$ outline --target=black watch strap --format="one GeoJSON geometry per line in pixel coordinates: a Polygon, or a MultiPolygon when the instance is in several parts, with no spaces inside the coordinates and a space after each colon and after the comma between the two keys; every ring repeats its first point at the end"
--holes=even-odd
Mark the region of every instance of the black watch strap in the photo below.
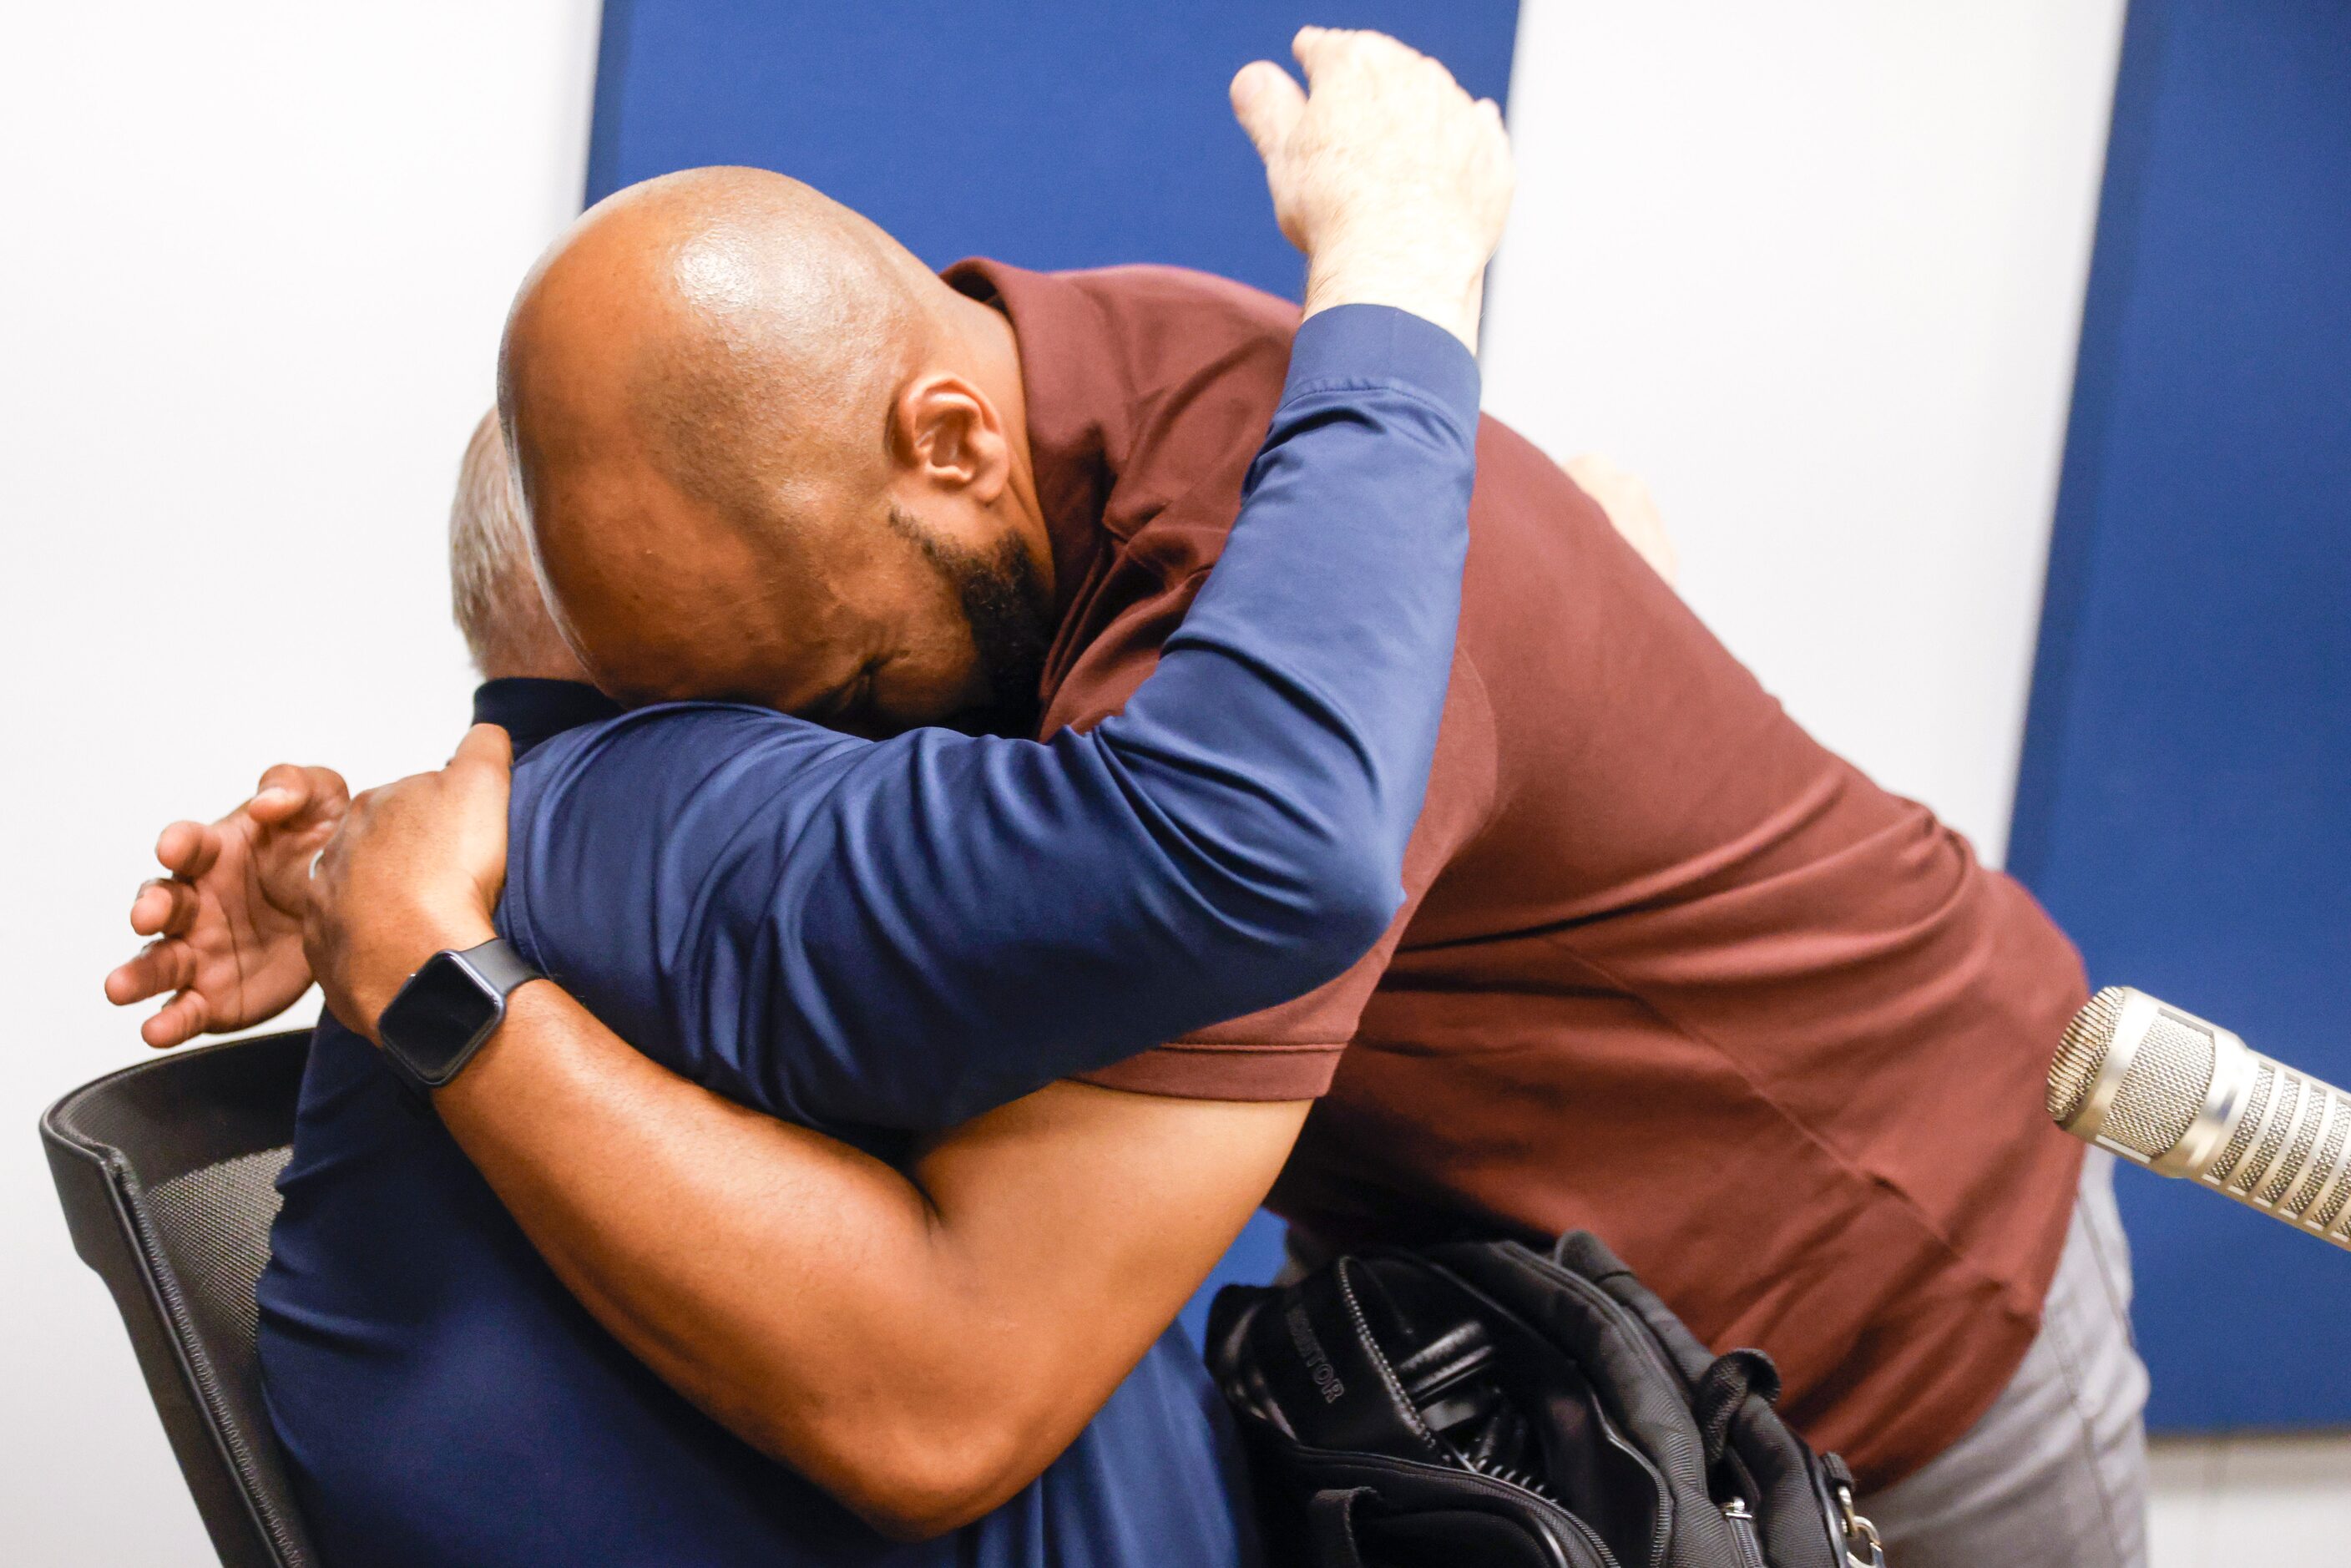
{"type": "Polygon", "coordinates": [[[493,989],[502,1000],[518,987],[531,979],[542,977],[539,972],[526,960],[502,937],[496,937],[475,947],[458,952],[454,955],[493,989]]]}

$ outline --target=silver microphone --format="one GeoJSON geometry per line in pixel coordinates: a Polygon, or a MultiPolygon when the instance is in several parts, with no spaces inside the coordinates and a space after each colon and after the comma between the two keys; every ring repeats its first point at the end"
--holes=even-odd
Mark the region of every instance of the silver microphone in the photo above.
{"type": "Polygon", "coordinates": [[[2047,1110],[2064,1130],[2164,1176],[2188,1178],[2351,1251],[2351,1158],[2345,1157],[2351,1127],[2351,1096],[2250,1049],[2236,1034],[2132,988],[2103,988],[2072,1020],[2049,1072],[2047,1110]]]}

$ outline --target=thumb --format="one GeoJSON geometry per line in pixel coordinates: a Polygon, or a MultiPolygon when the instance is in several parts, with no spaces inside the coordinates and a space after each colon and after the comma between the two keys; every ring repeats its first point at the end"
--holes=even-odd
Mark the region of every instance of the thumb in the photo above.
{"type": "Polygon", "coordinates": [[[1234,78],[1229,89],[1234,114],[1263,159],[1270,162],[1288,139],[1305,110],[1306,102],[1302,89],[1290,75],[1271,60],[1258,60],[1244,67],[1234,78]]]}
{"type": "Polygon", "coordinates": [[[512,743],[508,733],[503,727],[487,723],[477,723],[468,727],[451,760],[494,766],[502,770],[510,770],[512,764],[512,743]]]}
{"type": "Polygon", "coordinates": [[[470,727],[452,756],[450,767],[486,768],[502,776],[510,772],[512,765],[512,743],[508,732],[501,727],[491,724],[476,724],[470,727]]]}

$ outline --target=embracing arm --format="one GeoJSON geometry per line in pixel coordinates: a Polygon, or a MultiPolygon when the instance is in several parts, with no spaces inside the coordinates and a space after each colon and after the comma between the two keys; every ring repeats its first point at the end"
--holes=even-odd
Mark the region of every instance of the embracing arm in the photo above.
{"type": "Polygon", "coordinates": [[[1058,1084],[956,1128],[902,1172],[831,1139],[739,1106],[609,1040],[592,1018],[555,987],[535,982],[514,995],[517,1019],[535,1027],[497,1038],[434,1102],[441,1116],[569,1288],[647,1365],[748,1442],[799,1469],[887,1534],[928,1537],[980,1517],[1041,1472],[1083,1428],[1232,1240],[1276,1175],[1303,1118],[1303,1104],[1187,1102],[1058,1084]],[[511,1136],[517,1106],[567,1133],[560,1142],[511,1136]],[[628,1267],[615,1270],[616,1238],[627,1238],[628,1267]]]}

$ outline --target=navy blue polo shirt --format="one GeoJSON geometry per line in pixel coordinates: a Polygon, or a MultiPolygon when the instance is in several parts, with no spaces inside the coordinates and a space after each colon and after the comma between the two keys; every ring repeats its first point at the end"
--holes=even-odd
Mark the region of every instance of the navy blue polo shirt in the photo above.
{"type": "MultiPolygon", "coordinates": [[[[915,1136],[1216,1021],[1290,998],[1341,973],[1376,940],[1401,901],[1400,862],[1425,788],[1453,651],[1478,413],[1475,361],[1441,329],[1383,307],[1347,307],[1310,319],[1222,559],[1154,673],[1118,716],[1040,742],[919,731],[875,743],[737,705],[680,705],[588,720],[538,746],[517,769],[502,932],[639,1051],[722,1094],[897,1160],[915,1136]]],[[[743,1445],[643,1369],[561,1288],[423,1100],[402,1089],[366,1042],[326,1019],[314,1043],[260,1302],[265,1393],[313,1526],[332,1564],[741,1564],[1235,1565],[1256,1561],[1229,1424],[1191,1347],[1172,1326],[1065,1454],[1003,1509],[937,1542],[888,1543],[799,1477],[743,1445]]],[[[495,682],[517,733],[555,726],[556,692],[495,682]]]]}

